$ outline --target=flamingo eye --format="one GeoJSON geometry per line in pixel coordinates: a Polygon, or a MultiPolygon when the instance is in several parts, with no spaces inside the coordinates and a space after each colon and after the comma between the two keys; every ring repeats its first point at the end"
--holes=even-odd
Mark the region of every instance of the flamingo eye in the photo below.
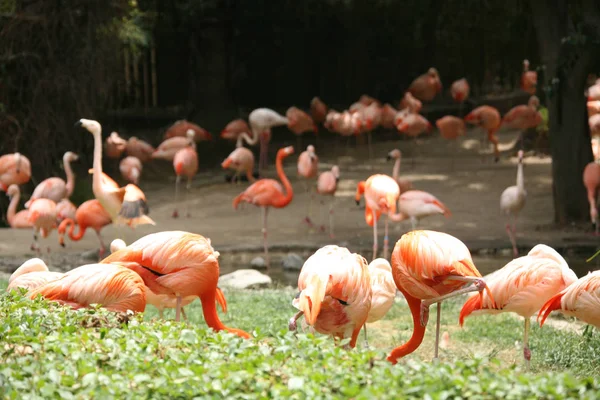
{"type": "Polygon", "coordinates": [[[334,299],[337,300],[341,305],[346,306],[350,305],[349,304],[349,303],[340,299],[334,299]]]}

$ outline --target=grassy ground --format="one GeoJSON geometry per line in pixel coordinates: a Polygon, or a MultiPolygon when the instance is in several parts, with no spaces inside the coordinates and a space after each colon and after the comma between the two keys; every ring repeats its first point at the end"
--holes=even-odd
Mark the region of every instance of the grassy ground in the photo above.
{"type": "Polygon", "coordinates": [[[461,397],[478,398],[596,398],[600,392],[599,367],[600,341],[597,332],[582,333],[576,329],[559,329],[546,325],[541,329],[534,327],[531,336],[532,372],[524,372],[520,346],[523,320],[506,315],[471,317],[463,330],[456,324],[462,300],[444,303],[442,318],[443,330],[450,333],[450,345],[441,352],[440,362],[432,362],[433,320],[421,349],[393,366],[384,359],[392,347],[404,342],[410,335],[412,323],[406,304],[400,299],[383,321],[369,325],[370,350],[364,346],[362,338],[357,349],[348,351],[336,346],[328,337],[306,333],[295,335],[287,331],[287,321],[294,312],[290,304],[295,292],[283,289],[266,289],[258,291],[226,291],[229,312],[222,316],[224,324],[250,331],[255,339],[243,340],[229,334],[211,332],[203,322],[200,304],[196,301],[186,309],[191,321],[187,324],[158,320],[158,314],[151,306],[142,317],[118,317],[102,310],[72,311],[40,300],[30,301],[17,294],[0,294],[0,390],[6,398],[130,398],[191,397],[206,398],[425,398],[441,399],[461,397]]]}

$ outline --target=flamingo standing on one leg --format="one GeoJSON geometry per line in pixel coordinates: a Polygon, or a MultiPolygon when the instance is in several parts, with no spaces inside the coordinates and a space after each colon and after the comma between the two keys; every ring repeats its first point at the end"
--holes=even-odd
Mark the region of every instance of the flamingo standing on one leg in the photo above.
{"type": "Polygon", "coordinates": [[[372,323],[382,319],[392,307],[396,293],[396,288],[393,277],[390,263],[385,258],[377,258],[370,263],[368,267],[370,276],[372,293],[371,307],[369,311],[367,320],[364,326],[365,341],[368,347],[367,334],[367,327],[366,323],[372,323]]]}
{"type": "Polygon", "coordinates": [[[432,101],[438,93],[442,91],[442,86],[438,71],[434,68],[430,68],[426,73],[421,75],[414,80],[409,87],[408,91],[418,99],[422,101],[432,101]]]}
{"type": "MultiPolygon", "coordinates": [[[[330,171],[326,171],[321,173],[318,178],[317,185],[317,193],[324,196],[331,196],[331,201],[329,211],[329,233],[331,238],[334,238],[334,219],[333,215],[334,211],[335,193],[337,189],[337,185],[339,181],[340,175],[339,167],[335,164],[330,171]]],[[[324,225],[322,225],[320,230],[324,231],[325,229],[324,225]]]]}
{"type": "Polygon", "coordinates": [[[68,218],[74,219],[77,208],[70,200],[65,198],[61,200],[56,204],[57,218],[57,224],[59,224],[64,220],[68,218]]]}
{"type": "Polygon", "coordinates": [[[401,358],[413,352],[419,347],[423,340],[429,315],[429,306],[438,302],[437,313],[436,336],[434,358],[438,357],[439,334],[441,311],[440,303],[444,300],[469,292],[486,290],[491,298],[491,304],[495,304],[493,297],[481,275],[473,263],[469,250],[461,241],[454,237],[443,232],[425,231],[414,231],[404,234],[397,243],[392,254],[392,272],[396,286],[403,294],[407,301],[412,314],[414,327],[411,338],[403,345],[396,348],[391,352],[387,359],[394,364],[401,358]],[[462,287],[468,283],[472,283],[467,287],[462,287]]]}
{"type": "Polygon", "coordinates": [[[264,170],[267,166],[268,146],[271,136],[271,129],[277,126],[288,125],[290,121],[286,118],[271,109],[265,108],[259,108],[252,111],[249,116],[249,123],[254,135],[258,136],[260,140],[259,170],[264,170]]]}
{"type": "Polygon", "coordinates": [[[76,211],[74,220],[69,218],[61,222],[58,228],[59,240],[59,244],[64,248],[64,234],[67,233],[69,238],[73,241],[78,241],[82,239],[87,229],[90,228],[95,231],[100,244],[99,253],[99,258],[102,258],[106,250],[101,234],[102,228],[112,223],[110,216],[102,206],[98,200],[92,199],[81,204],[76,211]],[[80,228],[75,234],[75,224],[80,228]]]}
{"type": "Polygon", "coordinates": [[[12,154],[7,154],[0,156],[0,191],[6,191],[10,185],[14,184],[19,185],[27,183],[31,177],[31,165],[28,158],[19,153],[14,153],[12,154]]]}
{"type": "Polygon", "coordinates": [[[127,180],[127,181],[136,185],[138,184],[143,168],[141,161],[136,157],[131,156],[127,156],[121,160],[119,165],[119,169],[123,178],[127,180]]]}
{"type": "Polygon", "coordinates": [[[487,131],[488,139],[494,146],[494,161],[499,162],[499,157],[498,140],[494,133],[499,129],[501,122],[500,114],[496,108],[485,105],[476,108],[467,115],[464,119],[465,122],[480,126],[487,131]]]}
{"type": "Polygon", "coordinates": [[[352,254],[345,248],[333,245],[329,245],[321,248],[305,261],[298,279],[299,294],[292,302],[293,306],[300,311],[289,321],[289,330],[296,330],[296,320],[303,314],[308,325],[313,326],[316,331],[323,334],[330,335],[338,339],[351,338],[349,346],[354,349],[361,328],[366,322],[371,305],[372,292],[370,276],[366,260],[358,254],[352,254]]]}
{"type": "Polygon", "coordinates": [[[300,109],[296,107],[292,106],[286,112],[286,116],[289,122],[288,129],[292,131],[297,137],[297,144],[299,148],[301,148],[302,136],[303,133],[313,131],[316,135],[318,132],[318,128],[317,126],[309,114],[300,109]]]}
{"type": "MultiPolygon", "coordinates": [[[[191,188],[191,182],[198,170],[198,156],[196,150],[195,142],[191,139],[189,139],[188,147],[182,149],[177,152],[173,160],[173,164],[176,174],[175,204],[178,204],[179,187],[181,176],[187,177],[186,192],[184,201],[186,205],[186,216],[189,217],[189,206],[187,202],[187,198],[191,188]]],[[[177,218],[178,214],[177,207],[172,214],[173,218],[177,218]]]]}
{"type": "Polygon", "coordinates": [[[402,154],[399,149],[394,149],[388,153],[387,158],[388,161],[393,159],[395,160],[394,164],[392,177],[398,184],[400,188],[400,193],[403,193],[412,189],[412,183],[410,180],[400,177],[400,169],[402,154]]]}
{"type": "Polygon", "coordinates": [[[122,154],[125,150],[127,146],[127,140],[121,138],[117,132],[112,132],[105,142],[104,148],[106,157],[116,159],[120,158],[122,154]]]}
{"type": "Polygon", "coordinates": [[[523,151],[519,149],[518,156],[518,164],[517,171],[516,186],[511,186],[505,189],[501,195],[500,202],[500,207],[503,213],[507,215],[508,219],[506,226],[506,230],[512,245],[514,257],[518,257],[518,250],[516,244],[516,222],[518,213],[521,211],[525,204],[527,194],[524,185],[523,162],[523,151]],[[514,219],[511,229],[510,220],[512,216],[514,219]]]}
{"type": "Polygon", "coordinates": [[[483,296],[471,295],[461,310],[459,320],[461,327],[464,323],[464,319],[472,313],[484,312],[494,314],[504,312],[513,312],[525,318],[523,346],[523,354],[529,369],[531,354],[528,344],[528,340],[530,325],[530,318],[552,297],[570,285],[577,280],[577,276],[569,267],[563,257],[550,247],[539,243],[525,256],[514,259],[502,268],[494,273],[485,281],[495,301],[495,305],[493,305],[490,298],[483,293],[483,296]]]}
{"type": "Polygon", "coordinates": [[[32,290],[49,282],[57,279],[63,276],[63,273],[49,271],[47,266],[44,261],[38,258],[33,258],[23,263],[17,270],[15,270],[10,277],[8,283],[7,291],[18,288],[23,288],[28,290],[32,290]]]}
{"type": "Polygon", "coordinates": [[[460,118],[453,116],[444,116],[436,121],[436,125],[440,131],[441,136],[445,139],[452,140],[454,144],[454,148],[450,151],[451,155],[451,169],[454,170],[454,161],[456,154],[458,151],[458,136],[464,136],[466,132],[465,122],[460,118]]]}
{"type": "Polygon", "coordinates": [[[62,178],[54,177],[48,178],[46,179],[36,186],[29,200],[24,206],[29,209],[29,206],[34,200],[43,198],[52,200],[53,202],[57,203],[64,198],[69,198],[74,190],[75,182],[75,178],[70,163],[79,159],[79,156],[73,152],[67,151],[63,157],[63,163],[67,179],[66,183],[62,178]]]}
{"type": "MultiPolygon", "coordinates": [[[[398,123],[396,127],[399,133],[403,133],[406,135],[413,137],[414,153],[412,157],[412,162],[413,168],[415,163],[417,144],[417,137],[426,131],[431,131],[432,127],[431,123],[424,117],[419,114],[409,114],[402,118],[400,123],[398,123]]],[[[395,119],[398,121],[398,118],[395,119]]]]}
{"type": "Polygon", "coordinates": [[[386,175],[376,174],[368,178],[367,181],[362,181],[358,183],[357,190],[355,198],[357,205],[360,204],[360,197],[364,192],[366,206],[365,209],[365,219],[368,225],[373,227],[373,233],[374,237],[373,244],[373,259],[377,258],[378,241],[377,222],[382,213],[386,214],[384,239],[383,258],[387,258],[388,250],[388,230],[389,216],[396,213],[396,205],[400,192],[397,182],[392,178],[386,175]]]}
{"type": "Polygon", "coordinates": [[[220,137],[226,140],[230,140],[237,141],[239,136],[243,133],[251,133],[251,129],[246,121],[242,119],[235,119],[226,125],[226,127],[221,131],[220,137]]]}
{"type": "Polygon", "coordinates": [[[294,153],[294,148],[291,146],[279,149],[276,159],[276,167],[279,179],[281,180],[281,185],[278,181],[271,179],[259,179],[233,200],[233,206],[235,210],[240,202],[246,202],[258,206],[262,208],[263,224],[263,233],[265,260],[267,267],[270,265],[267,241],[267,218],[269,207],[282,208],[287,206],[293,200],[293,189],[283,169],[283,159],[294,153]]]}
{"type": "Polygon", "coordinates": [[[410,219],[413,231],[415,230],[419,220],[428,216],[437,215],[443,215],[446,217],[450,217],[452,212],[439,200],[433,195],[427,192],[418,190],[413,190],[399,194],[398,205],[399,214],[390,214],[390,219],[396,222],[402,221],[405,219],[410,219]]]}
{"type": "Polygon", "coordinates": [[[126,149],[127,154],[137,158],[143,163],[150,161],[155,150],[150,144],[143,140],[138,139],[137,137],[133,136],[128,139],[126,149]]]}
{"type": "Polygon", "coordinates": [[[239,147],[232,151],[229,155],[222,163],[221,166],[224,169],[231,169],[235,171],[235,173],[230,181],[240,183],[240,174],[245,172],[248,182],[253,182],[256,180],[253,175],[254,161],[254,155],[250,149],[243,147],[239,147]]]}
{"type": "Polygon", "coordinates": [[[194,134],[194,138],[196,142],[205,141],[212,141],[212,135],[207,130],[192,122],[188,121],[184,119],[185,120],[179,120],[175,122],[166,130],[164,135],[164,139],[167,139],[175,137],[188,137],[190,129],[194,134]]]}
{"type": "Polygon", "coordinates": [[[10,203],[7,212],[7,220],[9,225],[13,228],[31,228],[33,225],[29,219],[29,215],[30,211],[26,209],[16,212],[17,207],[20,199],[20,192],[19,187],[15,184],[11,184],[7,191],[7,195],[9,198],[10,203]]]}
{"type": "Polygon", "coordinates": [[[309,226],[313,226],[311,219],[312,203],[313,199],[312,186],[311,181],[317,177],[318,169],[318,156],[317,156],[313,145],[309,145],[306,150],[301,153],[298,158],[297,167],[298,176],[304,179],[305,189],[309,197],[309,201],[307,215],[304,220],[309,226]]]}
{"type": "Polygon", "coordinates": [[[469,96],[470,88],[468,82],[465,78],[462,78],[453,82],[450,89],[451,95],[455,102],[459,103],[459,116],[463,117],[462,116],[464,103],[469,96]]]}
{"type": "Polygon", "coordinates": [[[596,161],[587,164],[583,173],[583,182],[586,188],[590,211],[590,218],[595,227],[595,235],[599,234],[598,204],[598,191],[600,188],[600,164],[596,161]]]}
{"type": "Polygon", "coordinates": [[[186,134],[186,136],[174,136],[170,138],[164,140],[156,149],[153,153],[152,156],[153,159],[160,159],[168,161],[173,161],[176,153],[180,150],[188,146],[190,142],[195,140],[195,130],[189,129],[186,134]]]}
{"type": "MultiPolygon", "coordinates": [[[[34,230],[33,235],[34,241],[31,246],[31,250],[35,250],[39,253],[40,249],[37,243],[37,234],[40,233],[43,238],[47,238],[51,231],[56,228],[57,221],[56,204],[54,201],[48,199],[40,198],[30,203],[29,212],[29,221],[32,225],[34,230]]],[[[47,251],[50,251],[49,246],[47,251]]]]}
{"type": "Polygon", "coordinates": [[[529,70],[530,63],[526,58],[523,62],[523,72],[521,78],[521,89],[532,95],[536,94],[537,80],[537,72],[529,70]]]}
{"type": "Polygon", "coordinates": [[[319,124],[325,122],[328,111],[328,109],[324,102],[318,97],[314,97],[310,103],[310,109],[312,118],[315,123],[319,124]]]}
{"type": "Polygon", "coordinates": [[[542,121],[542,115],[536,110],[539,105],[539,99],[535,96],[531,96],[530,100],[527,105],[518,105],[509,110],[503,117],[502,124],[521,131],[520,134],[520,139],[521,147],[523,150],[523,144],[524,130],[537,127],[542,121]]]}
{"type": "Polygon", "coordinates": [[[251,337],[248,333],[241,330],[228,327],[221,322],[217,313],[216,303],[222,294],[217,288],[219,273],[218,252],[214,251],[209,240],[200,235],[179,231],[166,231],[152,234],[145,236],[123,249],[117,251],[106,258],[102,263],[121,263],[139,274],[148,288],[158,295],[163,294],[176,297],[176,321],[179,321],[182,301],[186,296],[198,296],[202,304],[204,318],[208,326],[217,331],[225,330],[246,338],[251,337]]]}

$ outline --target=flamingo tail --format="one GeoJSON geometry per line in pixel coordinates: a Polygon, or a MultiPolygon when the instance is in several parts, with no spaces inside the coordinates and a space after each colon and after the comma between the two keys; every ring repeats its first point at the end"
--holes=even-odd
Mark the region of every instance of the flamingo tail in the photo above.
{"type": "Polygon", "coordinates": [[[473,311],[478,310],[482,308],[482,302],[480,296],[471,296],[465,303],[462,308],[460,312],[459,319],[459,323],[462,328],[465,318],[470,315],[473,311]]]}
{"type": "Polygon", "coordinates": [[[217,287],[216,292],[216,299],[217,303],[221,306],[222,311],[225,313],[227,313],[227,305],[226,300],[223,293],[221,289],[217,287]]]}

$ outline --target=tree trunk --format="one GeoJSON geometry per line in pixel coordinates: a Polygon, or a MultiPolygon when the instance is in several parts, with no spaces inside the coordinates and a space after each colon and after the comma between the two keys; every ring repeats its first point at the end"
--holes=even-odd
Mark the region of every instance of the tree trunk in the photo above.
{"type": "Polygon", "coordinates": [[[584,221],[589,219],[586,191],[582,179],[583,171],[588,162],[592,161],[589,127],[584,92],[586,79],[593,62],[593,55],[589,50],[565,43],[561,40],[573,32],[573,26],[569,19],[567,2],[563,0],[532,0],[531,4],[541,57],[546,68],[543,79],[538,79],[538,92],[548,85],[546,100],[549,113],[549,134],[552,159],[553,192],[554,206],[554,219],[556,223],[564,225],[577,221],[584,221]]]}

